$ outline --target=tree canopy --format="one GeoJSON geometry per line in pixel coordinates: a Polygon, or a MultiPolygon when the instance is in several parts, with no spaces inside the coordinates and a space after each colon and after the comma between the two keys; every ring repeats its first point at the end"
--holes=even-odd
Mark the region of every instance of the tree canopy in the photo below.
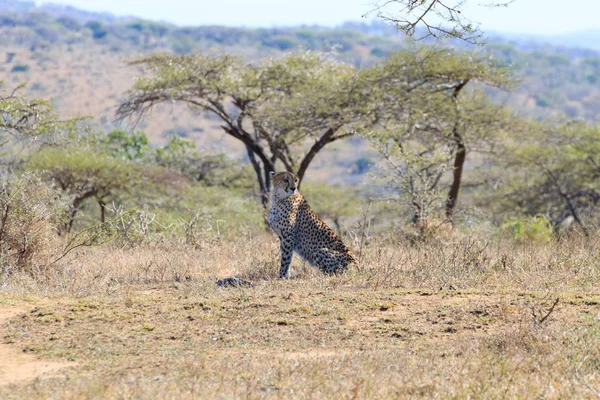
{"type": "MultiPolygon", "coordinates": [[[[70,138],[81,128],[77,124],[81,119],[62,119],[57,115],[49,102],[43,99],[22,96],[20,92],[25,85],[19,85],[9,93],[4,90],[0,92],[0,146],[8,144],[26,144],[34,141],[40,144],[50,144],[70,138]]],[[[3,83],[0,82],[0,89],[3,83]]]]}
{"type": "Polygon", "coordinates": [[[381,63],[371,69],[371,78],[380,81],[378,88],[381,105],[378,109],[379,126],[369,137],[381,152],[391,168],[386,174],[388,183],[407,196],[414,213],[413,221],[419,221],[438,209],[434,205],[443,199],[440,188],[446,176],[452,174],[447,190],[445,205],[446,218],[451,221],[457,202],[462,181],[462,174],[468,152],[492,147],[506,123],[507,116],[502,107],[492,105],[482,93],[476,90],[478,84],[505,89],[509,89],[514,81],[509,70],[490,58],[473,53],[454,52],[442,47],[419,46],[412,52],[395,53],[387,62],[381,63]],[[470,83],[475,86],[470,89],[466,88],[470,83]]]}
{"type": "Polygon", "coordinates": [[[369,88],[354,67],[337,61],[327,53],[305,52],[297,54],[287,54],[280,58],[268,58],[255,63],[247,63],[238,57],[227,55],[214,56],[203,54],[192,56],[156,55],[138,60],[132,63],[141,66],[145,73],[127,94],[127,99],[120,105],[117,113],[120,118],[132,117],[140,118],[148,111],[159,104],[174,101],[186,103],[193,109],[213,114],[221,120],[223,131],[243,143],[252,166],[265,204],[270,187],[270,172],[276,169],[278,164],[286,170],[297,173],[302,180],[315,155],[329,144],[352,135],[372,123],[372,111],[369,107],[369,88]]]}
{"type": "Polygon", "coordinates": [[[507,140],[502,143],[502,149],[495,161],[502,171],[503,184],[498,186],[494,204],[495,209],[503,213],[519,211],[529,215],[547,215],[553,225],[558,226],[566,220],[574,221],[587,235],[591,227],[600,221],[594,219],[600,204],[600,129],[596,126],[581,122],[567,122],[559,123],[545,122],[530,122],[513,131],[507,140]]]}

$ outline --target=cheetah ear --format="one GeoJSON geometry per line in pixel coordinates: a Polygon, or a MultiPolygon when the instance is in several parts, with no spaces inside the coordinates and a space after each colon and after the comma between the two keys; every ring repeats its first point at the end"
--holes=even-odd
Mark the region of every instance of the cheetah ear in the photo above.
{"type": "Polygon", "coordinates": [[[271,177],[275,175],[275,171],[270,171],[270,175],[271,177]]]}

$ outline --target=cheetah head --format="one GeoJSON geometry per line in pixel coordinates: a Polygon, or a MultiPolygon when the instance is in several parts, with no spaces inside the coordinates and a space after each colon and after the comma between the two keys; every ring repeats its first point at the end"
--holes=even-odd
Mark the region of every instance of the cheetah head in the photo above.
{"type": "Polygon", "coordinates": [[[279,198],[285,198],[296,194],[298,190],[299,177],[297,175],[290,172],[278,172],[280,173],[271,172],[271,176],[273,181],[273,193],[274,197],[279,198]]]}

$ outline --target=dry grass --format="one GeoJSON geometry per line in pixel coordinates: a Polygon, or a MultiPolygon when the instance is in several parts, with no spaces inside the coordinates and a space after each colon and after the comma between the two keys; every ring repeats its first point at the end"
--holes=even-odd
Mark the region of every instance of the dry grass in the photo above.
{"type": "Polygon", "coordinates": [[[0,302],[28,303],[33,310],[14,319],[5,327],[3,340],[46,359],[78,361],[58,376],[0,388],[0,398],[449,398],[593,398],[600,395],[600,241],[578,238],[541,245],[517,245],[459,236],[413,243],[376,237],[362,250],[362,264],[345,276],[325,277],[295,260],[290,281],[277,281],[278,247],[274,236],[248,236],[236,242],[207,241],[197,249],[166,243],[126,250],[108,247],[88,249],[64,265],[46,282],[34,281],[26,275],[12,276],[0,291],[0,302]],[[216,279],[235,275],[255,281],[255,289],[217,288],[216,279]]]}

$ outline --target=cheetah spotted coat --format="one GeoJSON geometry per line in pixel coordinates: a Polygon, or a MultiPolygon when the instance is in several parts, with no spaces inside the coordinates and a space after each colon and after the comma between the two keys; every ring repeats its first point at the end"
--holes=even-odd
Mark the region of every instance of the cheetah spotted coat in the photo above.
{"type": "Polygon", "coordinates": [[[350,251],[331,229],[313,212],[307,202],[297,189],[298,177],[294,174],[287,172],[272,174],[274,188],[268,220],[270,226],[280,239],[281,262],[279,278],[288,278],[291,261],[294,251],[304,260],[327,274],[333,274],[343,272],[347,269],[348,265],[356,261],[350,251]]]}

